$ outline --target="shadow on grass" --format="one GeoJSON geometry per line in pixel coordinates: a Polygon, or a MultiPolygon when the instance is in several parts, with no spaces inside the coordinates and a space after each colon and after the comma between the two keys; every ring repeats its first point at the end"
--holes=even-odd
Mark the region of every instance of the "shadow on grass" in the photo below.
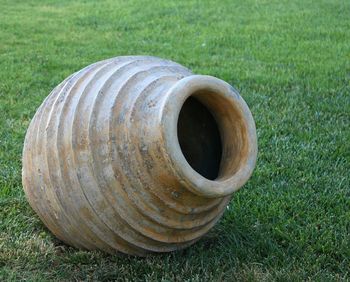
{"type": "Polygon", "coordinates": [[[283,258],[283,253],[277,248],[276,243],[258,229],[250,228],[239,221],[227,222],[223,221],[216,226],[211,231],[195,244],[186,249],[170,253],[158,254],[152,254],[145,258],[141,258],[122,255],[113,255],[103,254],[99,252],[86,252],[77,250],[66,246],[56,239],[51,239],[56,243],[56,248],[63,248],[60,261],[67,265],[71,265],[80,266],[77,272],[79,278],[83,278],[82,274],[86,271],[80,271],[88,268],[93,265],[97,266],[91,273],[95,279],[104,280],[108,280],[113,279],[120,274],[120,271],[127,269],[127,273],[134,273],[136,278],[142,276],[158,280],[165,277],[172,279],[187,277],[191,277],[195,274],[203,279],[221,279],[233,277],[240,278],[250,278],[254,280],[260,278],[265,277],[267,272],[265,264],[267,260],[271,264],[283,258]]]}
{"type": "Polygon", "coordinates": [[[281,250],[279,244],[269,234],[269,230],[263,226],[250,226],[244,221],[244,217],[236,216],[233,221],[224,217],[211,231],[195,244],[186,249],[170,253],[151,255],[145,258],[132,257],[118,254],[110,255],[97,251],[83,251],[68,246],[54,237],[38,219],[25,200],[21,200],[6,204],[6,209],[2,212],[5,220],[7,237],[3,261],[7,269],[19,269],[20,271],[15,278],[24,278],[33,277],[35,272],[38,278],[81,279],[85,280],[89,277],[94,280],[107,281],[121,277],[135,281],[136,278],[141,279],[156,280],[167,279],[172,280],[199,277],[203,280],[215,280],[233,277],[240,279],[249,277],[253,280],[267,278],[269,274],[267,268],[282,264],[286,250],[281,250]]]}

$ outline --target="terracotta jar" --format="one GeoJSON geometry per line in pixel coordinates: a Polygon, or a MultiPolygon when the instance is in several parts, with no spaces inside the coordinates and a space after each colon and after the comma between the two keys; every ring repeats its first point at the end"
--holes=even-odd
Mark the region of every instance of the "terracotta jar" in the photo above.
{"type": "Polygon", "coordinates": [[[23,153],[23,186],[31,206],[54,235],[68,244],[83,249],[98,249],[111,253],[118,251],[129,254],[143,256],[151,252],[167,252],[187,247],[199,239],[219,220],[229,203],[232,193],[238,190],[249,178],[254,168],[257,154],[257,144],[255,124],[249,108],[239,94],[227,83],[217,78],[203,75],[193,75],[190,70],[174,62],[154,57],[135,56],[131,57],[118,57],[93,64],[71,75],[54,89],[37,111],[27,131],[23,153]]]}

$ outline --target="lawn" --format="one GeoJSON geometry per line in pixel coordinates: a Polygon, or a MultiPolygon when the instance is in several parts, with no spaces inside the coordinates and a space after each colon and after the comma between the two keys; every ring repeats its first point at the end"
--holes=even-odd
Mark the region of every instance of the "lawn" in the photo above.
{"type": "Polygon", "coordinates": [[[265,280],[290,281],[310,280],[323,281],[350,280],[350,1],[333,0],[261,1],[160,1],[0,1],[0,263],[0,280],[54,280],[205,281],[220,280],[259,281],[265,280]],[[25,198],[21,182],[21,154],[26,129],[37,108],[52,89],[68,75],[93,62],[112,57],[132,54],[146,54],[170,59],[189,67],[196,73],[216,76],[235,86],[247,102],[255,119],[258,133],[259,153],[256,170],[244,188],[235,194],[221,221],[200,241],[186,250],[143,258],[112,256],[97,252],[82,251],[66,246],[51,235],[32,210],[25,198]]]}

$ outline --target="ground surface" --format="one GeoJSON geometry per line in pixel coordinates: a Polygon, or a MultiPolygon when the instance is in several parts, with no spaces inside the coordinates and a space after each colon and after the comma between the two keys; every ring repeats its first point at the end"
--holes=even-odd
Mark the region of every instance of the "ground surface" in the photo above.
{"type": "Polygon", "coordinates": [[[227,280],[346,280],[350,280],[350,128],[350,1],[194,1],[0,1],[0,261],[0,280],[124,280],[184,281],[227,280]],[[146,259],[117,257],[95,252],[79,251],[64,245],[51,236],[35,215],[25,199],[21,184],[21,153],[25,131],[36,109],[50,90],[68,75],[93,62],[110,57],[127,54],[148,54],[171,59],[191,68],[196,73],[213,75],[221,78],[238,88],[249,105],[256,120],[260,149],[257,167],[253,176],[246,186],[235,195],[221,222],[204,238],[194,246],[181,252],[150,257],[146,259]]]}

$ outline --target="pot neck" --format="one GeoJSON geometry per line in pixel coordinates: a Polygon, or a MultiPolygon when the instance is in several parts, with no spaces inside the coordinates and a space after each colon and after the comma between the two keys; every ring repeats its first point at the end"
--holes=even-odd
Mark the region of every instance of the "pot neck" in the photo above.
{"type": "MultiPolygon", "coordinates": [[[[140,109],[144,112],[142,121],[141,139],[141,153],[144,147],[143,156],[144,165],[149,167],[151,175],[166,185],[170,183],[180,185],[191,192],[202,197],[213,198],[227,196],[242,187],[251,175],[255,165],[257,154],[256,130],[253,118],[247,105],[238,93],[227,83],[214,77],[201,75],[191,75],[156,89],[147,98],[140,109]],[[190,97],[194,98],[208,110],[214,118],[218,127],[222,149],[218,176],[212,180],[201,174],[190,164],[191,160],[186,158],[180,145],[178,133],[178,123],[180,112],[185,102],[190,97]]],[[[194,139],[197,133],[193,131],[194,139]]],[[[206,152],[199,152],[205,155],[206,152]]]]}

